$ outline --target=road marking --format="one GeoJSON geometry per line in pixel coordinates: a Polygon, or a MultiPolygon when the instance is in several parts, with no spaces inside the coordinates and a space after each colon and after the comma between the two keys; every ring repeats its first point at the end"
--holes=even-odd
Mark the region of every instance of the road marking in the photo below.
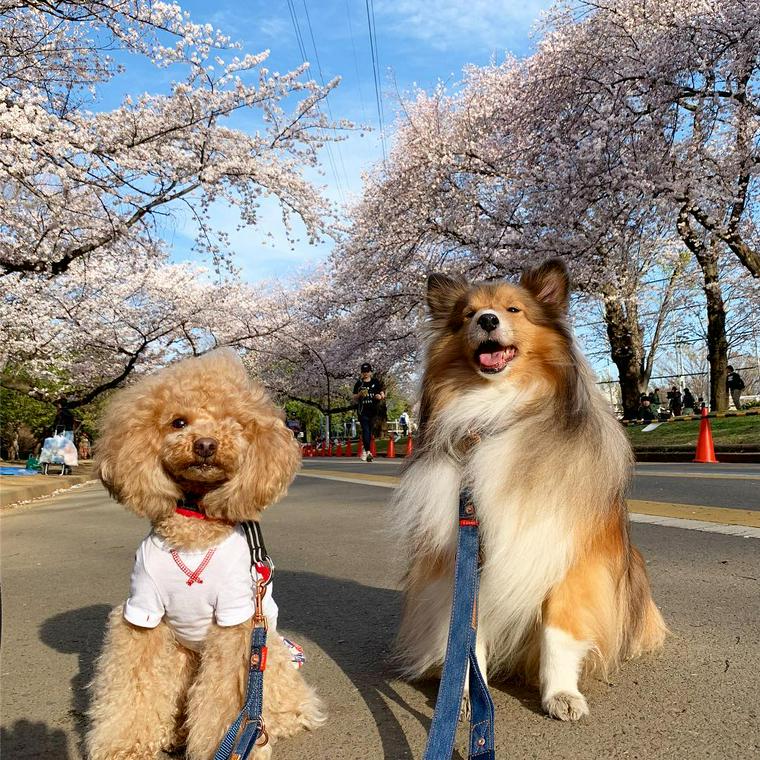
{"type": "Polygon", "coordinates": [[[630,512],[641,515],[658,516],[679,519],[694,520],[723,525],[736,525],[760,528],[760,511],[718,507],[680,504],[629,499],[628,504],[630,512]]]}
{"type": "Polygon", "coordinates": [[[735,474],[727,473],[723,474],[713,473],[686,473],[667,471],[636,471],[636,477],[644,476],[645,477],[659,477],[705,479],[745,480],[760,480],[760,474],[735,474]]]}
{"type": "Polygon", "coordinates": [[[630,513],[630,522],[660,525],[661,526],[736,536],[747,538],[760,538],[760,528],[737,525],[727,525],[697,520],[666,517],[644,514],[630,513]]]}
{"type": "MultiPolygon", "coordinates": [[[[760,512],[751,510],[701,506],[648,501],[631,499],[628,503],[632,522],[650,523],[695,530],[760,538],[760,512]]],[[[357,473],[348,473],[338,470],[321,470],[301,471],[299,476],[387,488],[395,488],[401,479],[397,476],[357,473]]]]}
{"type": "Polygon", "coordinates": [[[306,471],[302,469],[298,474],[300,476],[317,478],[366,485],[372,485],[389,488],[395,488],[401,479],[397,476],[389,476],[376,474],[370,475],[359,473],[349,473],[339,470],[318,470],[306,471]]]}

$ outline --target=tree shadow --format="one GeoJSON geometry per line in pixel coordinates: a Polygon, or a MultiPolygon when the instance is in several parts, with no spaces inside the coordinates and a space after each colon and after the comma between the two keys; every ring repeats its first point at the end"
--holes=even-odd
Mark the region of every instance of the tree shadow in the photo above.
{"type": "Polygon", "coordinates": [[[42,722],[32,722],[24,719],[16,721],[11,728],[0,727],[0,755],[4,758],[23,760],[27,758],[37,760],[69,760],[66,731],[59,729],[52,729],[42,722]]]}
{"type": "Polygon", "coordinates": [[[107,619],[112,607],[100,604],[69,611],[50,618],[43,622],[40,628],[40,638],[46,645],[59,652],[78,655],[78,671],[71,680],[72,701],[69,712],[73,719],[78,738],[79,751],[84,757],[84,739],[87,727],[86,715],[89,704],[89,694],[87,688],[94,675],[95,660],[100,653],[107,625],[107,619]]]}

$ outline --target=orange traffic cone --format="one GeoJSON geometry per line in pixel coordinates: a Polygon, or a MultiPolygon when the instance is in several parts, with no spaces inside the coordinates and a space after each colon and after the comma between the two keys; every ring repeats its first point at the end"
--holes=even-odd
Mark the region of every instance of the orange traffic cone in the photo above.
{"type": "Polygon", "coordinates": [[[371,440],[370,452],[373,457],[377,457],[376,447],[376,443],[374,437],[371,440]]]}
{"type": "Polygon", "coordinates": [[[411,456],[413,450],[412,437],[410,434],[407,438],[406,448],[405,452],[405,456],[411,456]]]}
{"type": "Polygon", "coordinates": [[[358,442],[357,453],[357,457],[361,457],[363,453],[364,450],[363,445],[363,439],[359,438],[358,442]]]}
{"type": "Polygon", "coordinates": [[[346,443],[346,447],[345,449],[344,456],[349,457],[353,456],[352,455],[352,442],[350,438],[348,438],[346,443]]]}
{"type": "Polygon", "coordinates": [[[343,448],[342,443],[343,442],[339,441],[337,447],[337,449],[335,453],[335,456],[343,456],[343,448]]]}
{"type": "Polygon", "coordinates": [[[713,441],[707,408],[703,408],[697,445],[696,454],[692,462],[701,463],[718,463],[715,454],[713,441]]]}
{"type": "Polygon", "coordinates": [[[387,451],[386,458],[396,458],[395,443],[393,435],[392,434],[389,438],[387,451]]]}

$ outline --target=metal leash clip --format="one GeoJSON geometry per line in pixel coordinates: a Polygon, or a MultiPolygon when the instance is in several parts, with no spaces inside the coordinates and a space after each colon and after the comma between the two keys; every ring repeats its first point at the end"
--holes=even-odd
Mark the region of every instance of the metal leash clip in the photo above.
{"type": "Polygon", "coordinates": [[[265,561],[269,568],[269,572],[267,578],[260,574],[256,582],[255,604],[254,623],[254,627],[262,627],[268,631],[267,621],[263,609],[263,600],[267,590],[267,587],[271,584],[274,571],[274,564],[268,556],[265,561]]]}

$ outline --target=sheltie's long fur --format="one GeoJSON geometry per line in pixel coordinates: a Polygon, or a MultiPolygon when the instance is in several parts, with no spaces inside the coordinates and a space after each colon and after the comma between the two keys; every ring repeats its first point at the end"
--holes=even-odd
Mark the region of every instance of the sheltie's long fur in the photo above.
{"type": "Polygon", "coordinates": [[[543,708],[553,717],[574,721],[589,711],[577,683],[583,670],[609,671],[622,661],[661,646],[667,630],[652,597],[643,558],[630,541],[625,496],[633,464],[627,438],[595,386],[591,371],[576,348],[566,318],[570,285],[564,265],[556,259],[524,273],[518,286],[504,282],[473,285],[436,274],[428,282],[427,354],[420,414],[420,446],[405,474],[395,500],[396,525],[405,526],[405,556],[410,558],[404,579],[404,607],[397,652],[405,676],[415,679],[439,670],[444,656],[450,612],[457,533],[457,500],[462,483],[471,485],[481,529],[482,563],[478,612],[478,659],[483,673],[518,674],[540,684],[543,708]]]}

